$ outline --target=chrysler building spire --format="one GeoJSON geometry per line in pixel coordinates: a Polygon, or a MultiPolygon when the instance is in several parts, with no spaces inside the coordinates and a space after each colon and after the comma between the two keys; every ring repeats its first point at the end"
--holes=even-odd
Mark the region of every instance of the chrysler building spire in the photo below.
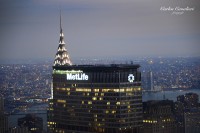
{"type": "Polygon", "coordinates": [[[69,55],[65,46],[64,37],[64,35],[62,29],[61,10],[60,12],[60,36],[58,49],[56,54],[54,62],[54,66],[67,66],[72,65],[72,63],[70,59],[69,55]]]}

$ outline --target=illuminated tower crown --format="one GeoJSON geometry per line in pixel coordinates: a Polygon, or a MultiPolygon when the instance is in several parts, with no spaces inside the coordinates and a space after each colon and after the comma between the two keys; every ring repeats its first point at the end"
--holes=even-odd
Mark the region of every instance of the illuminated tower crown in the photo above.
{"type": "Polygon", "coordinates": [[[63,30],[62,32],[61,17],[61,12],[60,15],[60,36],[58,49],[56,54],[54,62],[54,66],[67,66],[72,65],[72,63],[70,59],[69,55],[65,46],[64,37],[63,30]]]}

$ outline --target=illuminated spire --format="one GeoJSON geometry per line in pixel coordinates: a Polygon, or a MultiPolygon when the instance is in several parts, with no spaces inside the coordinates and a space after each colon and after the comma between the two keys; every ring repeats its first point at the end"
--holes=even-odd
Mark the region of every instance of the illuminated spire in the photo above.
{"type": "Polygon", "coordinates": [[[60,13],[60,36],[58,49],[56,54],[54,62],[54,66],[67,66],[72,65],[72,63],[70,59],[69,55],[65,46],[64,37],[64,35],[62,29],[62,25],[61,10],[60,13]]]}

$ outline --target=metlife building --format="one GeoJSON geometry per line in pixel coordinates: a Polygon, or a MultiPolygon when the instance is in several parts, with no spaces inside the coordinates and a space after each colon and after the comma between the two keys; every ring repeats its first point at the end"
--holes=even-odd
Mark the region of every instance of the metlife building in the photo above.
{"type": "Polygon", "coordinates": [[[139,70],[139,65],[122,64],[118,65],[81,65],[59,66],[53,66],[53,97],[50,106],[48,115],[48,124],[50,131],[48,132],[61,133],[139,133],[142,126],[142,101],[141,78],[141,74],[139,70]]]}
{"type": "Polygon", "coordinates": [[[139,133],[141,129],[142,125],[142,101],[141,78],[141,74],[139,70],[140,65],[127,65],[129,64],[119,65],[72,65],[69,54],[65,45],[64,36],[61,23],[61,14],[60,16],[60,36],[59,43],[53,66],[53,73],[52,75],[53,79],[52,96],[49,103],[48,113],[48,133],[139,133]]]}

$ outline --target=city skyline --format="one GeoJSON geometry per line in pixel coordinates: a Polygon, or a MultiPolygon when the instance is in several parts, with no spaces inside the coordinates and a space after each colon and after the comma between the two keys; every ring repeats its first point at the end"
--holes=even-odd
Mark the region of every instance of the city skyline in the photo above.
{"type": "Polygon", "coordinates": [[[116,0],[104,1],[106,0],[99,1],[83,0],[85,1],[73,0],[60,0],[56,2],[52,0],[48,1],[28,1],[22,0],[21,3],[10,0],[6,1],[1,1],[0,12],[0,50],[0,60],[31,59],[37,59],[46,58],[53,59],[59,42],[59,16],[60,9],[62,10],[63,22],[63,31],[65,35],[65,40],[69,54],[72,59],[77,58],[100,57],[126,57],[149,56],[200,56],[200,49],[199,40],[200,31],[198,26],[199,20],[199,6],[196,0],[181,2],[177,0],[173,2],[155,0],[150,3],[143,1],[137,1],[126,0],[124,1],[116,0]],[[164,8],[178,8],[193,8],[193,11],[186,11],[181,15],[172,15],[172,11],[164,11],[164,8]]]}

